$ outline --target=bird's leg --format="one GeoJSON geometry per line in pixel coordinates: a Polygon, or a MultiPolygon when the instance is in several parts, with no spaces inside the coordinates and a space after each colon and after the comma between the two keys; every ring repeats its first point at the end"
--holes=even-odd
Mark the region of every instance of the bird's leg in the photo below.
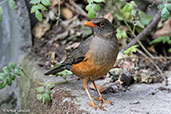
{"type": "Polygon", "coordinates": [[[105,100],[102,96],[100,92],[96,86],[95,82],[93,80],[92,82],[99,96],[99,97],[95,99],[99,101],[100,101],[101,107],[105,107],[103,106],[103,102],[107,104],[112,104],[112,102],[110,101],[105,100]]]}
{"type": "Polygon", "coordinates": [[[85,90],[91,102],[89,105],[93,107],[94,109],[101,108],[95,104],[88,90],[88,89],[87,85],[88,81],[87,79],[83,79],[83,87],[85,90]]]}

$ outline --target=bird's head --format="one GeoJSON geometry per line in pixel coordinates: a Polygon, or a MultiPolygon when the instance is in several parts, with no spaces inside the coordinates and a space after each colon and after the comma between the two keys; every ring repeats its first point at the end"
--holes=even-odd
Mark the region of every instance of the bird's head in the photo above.
{"type": "Polygon", "coordinates": [[[105,34],[111,32],[113,32],[113,28],[111,23],[110,23],[108,19],[102,18],[96,18],[90,21],[86,22],[85,21],[85,25],[89,26],[93,28],[95,34],[105,34]]]}

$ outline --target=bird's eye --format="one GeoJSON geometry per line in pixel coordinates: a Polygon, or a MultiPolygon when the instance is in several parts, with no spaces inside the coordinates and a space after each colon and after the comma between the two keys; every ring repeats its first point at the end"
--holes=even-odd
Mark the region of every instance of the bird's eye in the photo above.
{"type": "Polygon", "coordinates": [[[100,23],[100,27],[104,27],[104,23],[100,23]]]}

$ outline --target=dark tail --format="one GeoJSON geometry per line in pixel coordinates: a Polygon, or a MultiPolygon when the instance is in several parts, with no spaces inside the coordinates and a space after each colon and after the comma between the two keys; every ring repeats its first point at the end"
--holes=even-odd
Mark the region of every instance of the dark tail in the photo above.
{"type": "Polygon", "coordinates": [[[66,67],[62,65],[49,71],[44,74],[46,75],[50,75],[50,74],[54,75],[59,72],[63,71],[65,68],[66,67]]]}

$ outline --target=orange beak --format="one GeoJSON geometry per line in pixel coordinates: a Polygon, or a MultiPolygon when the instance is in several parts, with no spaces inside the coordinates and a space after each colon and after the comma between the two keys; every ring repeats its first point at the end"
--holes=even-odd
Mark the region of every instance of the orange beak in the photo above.
{"type": "Polygon", "coordinates": [[[86,22],[85,21],[85,25],[92,27],[96,27],[98,26],[94,24],[90,21],[86,22]]]}

